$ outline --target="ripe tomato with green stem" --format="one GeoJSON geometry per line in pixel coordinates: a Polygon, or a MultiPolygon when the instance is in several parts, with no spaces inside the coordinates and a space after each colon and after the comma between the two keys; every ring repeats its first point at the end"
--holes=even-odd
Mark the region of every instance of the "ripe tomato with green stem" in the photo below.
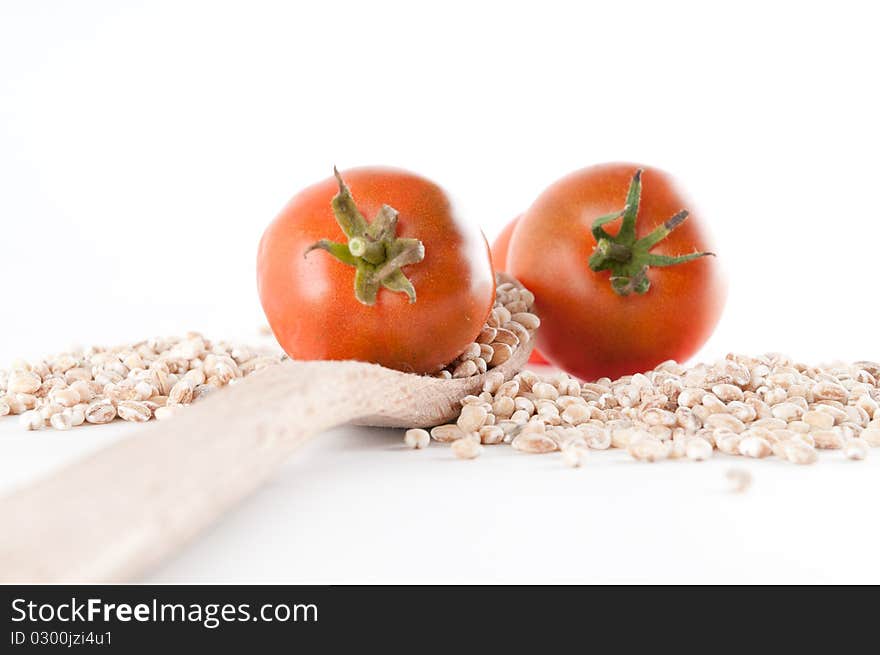
{"type": "Polygon", "coordinates": [[[507,255],[507,269],[536,295],[536,311],[543,320],[536,344],[548,361],[581,378],[615,377],[647,370],[668,359],[685,361],[703,345],[719,320],[726,296],[726,285],[710,246],[704,225],[671,176],[657,169],[630,164],[614,163],[589,167],[568,175],[546,189],[520,219],[513,233],[507,255]]]}
{"type": "MultiPolygon", "coordinates": [[[[509,242],[517,223],[521,217],[521,214],[507,224],[492,244],[491,252],[493,265],[496,271],[507,271],[507,253],[509,246],[509,242]]],[[[541,354],[537,349],[533,349],[528,362],[535,364],[544,365],[550,364],[541,354]]]]}
{"type": "Polygon", "coordinates": [[[303,190],[292,199],[265,231],[258,252],[258,285],[261,302],[270,325],[280,345],[293,359],[351,359],[376,363],[399,370],[425,374],[435,372],[454,359],[477,337],[494,303],[495,285],[488,245],[479,229],[460,219],[445,191],[433,182],[409,172],[390,168],[368,167],[346,171],[303,190]]]}

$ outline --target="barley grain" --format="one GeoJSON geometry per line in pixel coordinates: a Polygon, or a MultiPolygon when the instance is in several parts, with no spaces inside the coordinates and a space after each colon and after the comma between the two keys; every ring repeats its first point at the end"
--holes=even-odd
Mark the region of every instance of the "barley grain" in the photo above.
{"type": "Polygon", "coordinates": [[[772,430],[785,429],[787,425],[786,421],[770,416],[771,417],[760,418],[752,423],[752,427],[761,427],[772,430]]]}
{"type": "MultiPolygon", "coordinates": [[[[719,399],[712,393],[703,395],[701,400],[702,406],[707,412],[707,414],[727,414],[728,410],[726,404],[719,399]]],[[[694,407],[693,410],[696,411],[698,407],[694,407]]]]}
{"type": "Polygon", "coordinates": [[[772,416],[787,421],[798,419],[805,413],[803,408],[797,404],[792,402],[781,402],[771,407],[772,416]]]}
{"type": "Polygon", "coordinates": [[[534,454],[541,454],[555,451],[558,447],[556,442],[551,438],[545,434],[534,432],[523,432],[514,438],[511,444],[513,448],[522,452],[534,454]]]}
{"type": "Polygon", "coordinates": [[[795,441],[799,441],[813,448],[817,447],[816,446],[816,442],[814,437],[812,433],[793,433],[793,436],[789,440],[795,441]]]}
{"type": "Polygon", "coordinates": [[[425,429],[410,429],[405,432],[404,441],[407,447],[414,449],[422,449],[427,448],[430,443],[430,435],[425,429]]]}
{"type": "Polygon", "coordinates": [[[685,447],[685,453],[688,459],[696,461],[704,461],[708,459],[712,456],[713,450],[712,444],[700,437],[695,437],[687,440],[685,447]]]}
{"type": "Polygon", "coordinates": [[[489,364],[494,367],[501,365],[508,361],[512,355],[513,349],[510,345],[497,342],[492,344],[493,354],[489,364]]]}
{"type": "Polygon", "coordinates": [[[44,420],[40,412],[33,410],[28,410],[19,415],[19,422],[20,426],[27,430],[40,430],[44,425],[44,420]]]}
{"type": "Polygon", "coordinates": [[[730,414],[744,423],[749,423],[753,421],[757,418],[757,411],[754,406],[744,402],[734,400],[727,404],[727,408],[730,414]]]}
{"type": "Polygon", "coordinates": [[[431,429],[430,434],[433,439],[439,442],[451,442],[462,438],[464,434],[457,424],[447,424],[445,425],[437,426],[431,429]]]}
{"type": "Polygon", "coordinates": [[[655,407],[651,407],[642,413],[641,420],[649,426],[660,426],[671,427],[676,425],[678,421],[676,414],[667,410],[655,407]]]}
{"type": "Polygon", "coordinates": [[[29,370],[14,370],[8,377],[7,388],[7,393],[28,394],[33,394],[39,389],[42,383],[41,377],[37,374],[29,370]]]}
{"type": "Polygon", "coordinates": [[[528,370],[523,370],[513,378],[519,382],[521,389],[525,392],[531,392],[533,385],[541,380],[538,375],[528,370]]]}
{"type": "Polygon", "coordinates": [[[745,469],[739,468],[728,469],[725,475],[730,484],[731,492],[739,494],[746,492],[751,485],[752,481],[751,473],[745,469]]]}
{"type": "Polygon", "coordinates": [[[577,468],[581,466],[585,463],[589,452],[587,448],[580,444],[575,444],[566,445],[566,446],[562,448],[562,458],[565,465],[571,468],[577,468]]]}
{"type": "Polygon", "coordinates": [[[487,425],[480,428],[479,433],[481,443],[488,445],[498,444],[503,441],[505,434],[504,430],[502,428],[495,425],[487,425]]]}
{"type": "Polygon", "coordinates": [[[454,455],[460,459],[472,459],[476,458],[482,453],[483,447],[480,443],[478,437],[473,435],[468,435],[463,438],[457,440],[452,443],[451,448],[454,455]]]}
{"type": "Polygon", "coordinates": [[[716,413],[708,415],[704,423],[706,426],[714,429],[723,429],[738,434],[745,430],[745,424],[740,420],[729,414],[716,413]]]}
{"type": "Polygon", "coordinates": [[[788,396],[786,389],[781,387],[776,387],[767,390],[763,395],[763,401],[772,407],[785,401],[788,396]]]}
{"type": "Polygon", "coordinates": [[[480,405],[465,405],[462,409],[459,417],[457,420],[457,424],[460,430],[465,433],[471,433],[477,431],[482,427],[486,420],[488,413],[485,408],[480,405]]]}
{"type": "Polygon", "coordinates": [[[854,438],[848,440],[844,448],[844,454],[847,459],[854,460],[864,460],[868,454],[868,445],[862,438],[854,438]]]}
{"type": "Polygon", "coordinates": [[[841,385],[835,382],[823,381],[815,384],[812,388],[812,395],[815,400],[834,400],[839,402],[846,403],[849,395],[846,389],[841,385]]]}
{"type": "Polygon", "coordinates": [[[512,348],[519,346],[519,339],[515,333],[505,328],[496,328],[496,335],[494,341],[490,344],[494,349],[499,347],[499,345],[506,345],[512,348]]]}
{"type": "Polygon", "coordinates": [[[528,343],[531,339],[531,334],[528,329],[517,322],[512,321],[503,325],[503,328],[515,335],[520,345],[528,343]]]}
{"type": "Polygon", "coordinates": [[[518,312],[520,313],[513,314],[509,320],[518,324],[529,330],[536,330],[540,325],[540,320],[537,315],[527,312],[518,312]]]}
{"type": "Polygon", "coordinates": [[[477,338],[477,342],[483,344],[490,344],[494,342],[497,334],[497,329],[493,327],[485,326],[480,333],[477,338]]]}
{"type": "Polygon", "coordinates": [[[496,396],[506,396],[514,398],[520,391],[520,381],[517,377],[500,385],[496,393],[496,396]]]}
{"type": "Polygon", "coordinates": [[[632,439],[629,444],[627,450],[632,457],[640,461],[651,462],[659,461],[666,458],[668,454],[668,449],[661,441],[648,436],[632,439]]]}
{"type": "Polygon", "coordinates": [[[770,443],[766,440],[760,437],[754,436],[749,436],[742,439],[738,446],[739,453],[744,456],[752,458],[764,458],[768,456],[772,453],[772,449],[770,443]]]}
{"type": "Polygon", "coordinates": [[[810,433],[815,443],[815,447],[821,449],[841,449],[844,445],[844,440],[843,436],[839,430],[815,430],[810,433]]]}
{"type": "Polygon", "coordinates": [[[78,406],[65,411],[69,411],[71,420],[71,427],[77,427],[84,424],[85,420],[85,409],[80,406],[78,406]]]}
{"type": "Polygon", "coordinates": [[[579,425],[589,420],[591,415],[590,408],[583,404],[572,404],[565,408],[561,415],[563,421],[571,425],[579,425]]]}
{"type": "Polygon", "coordinates": [[[528,421],[530,417],[529,413],[528,413],[523,410],[517,410],[510,416],[510,420],[520,424],[524,424],[528,421]]]}
{"type": "Polygon", "coordinates": [[[718,399],[726,403],[732,401],[743,401],[743,390],[739,387],[733,384],[725,383],[713,385],[712,391],[718,399]]]}
{"type": "Polygon", "coordinates": [[[118,403],[116,408],[119,417],[125,421],[136,422],[147,422],[152,416],[152,412],[144,403],[132,400],[125,400],[118,403]]]}
{"type": "Polygon", "coordinates": [[[689,387],[680,392],[677,401],[680,407],[692,408],[700,404],[705,392],[702,388],[689,387]]]}
{"type": "Polygon", "coordinates": [[[73,420],[69,409],[53,415],[50,419],[50,423],[51,427],[57,430],[65,431],[71,429],[73,426],[73,420]]]}
{"type": "Polygon", "coordinates": [[[167,404],[171,405],[190,404],[193,399],[194,383],[188,379],[185,378],[178,381],[170,390],[167,399],[167,404]]]}
{"type": "Polygon", "coordinates": [[[458,364],[452,373],[452,378],[463,378],[472,376],[476,374],[478,370],[474,361],[470,360],[464,360],[458,364]]]}
{"type": "Polygon", "coordinates": [[[470,359],[471,360],[475,359],[481,355],[481,349],[479,343],[470,343],[465,349],[460,356],[461,359],[466,360],[470,359]]]}
{"type": "Polygon", "coordinates": [[[555,400],[559,397],[559,393],[557,389],[554,385],[544,382],[538,382],[532,386],[532,392],[535,396],[535,397],[540,399],[555,400]]]}
{"type": "Polygon", "coordinates": [[[84,414],[87,422],[95,424],[105,424],[111,422],[117,415],[116,407],[108,400],[98,400],[90,403],[84,414]]]}
{"type": "Polygon", "coordinates": [[[493,413],[498,417],[504,419],[510,418],[516,409],[515,402],[513,398],[509,396],[498,396],[492,406],[493,413]]]}
{"type": "Polygon", "coordinates": [[[816,450],[807,444],[799,440],[789,440],[783,444],[783,452],[787,460],[795,464],[802,465],[814,464],[818,460],[818,456],[816,450]]]}

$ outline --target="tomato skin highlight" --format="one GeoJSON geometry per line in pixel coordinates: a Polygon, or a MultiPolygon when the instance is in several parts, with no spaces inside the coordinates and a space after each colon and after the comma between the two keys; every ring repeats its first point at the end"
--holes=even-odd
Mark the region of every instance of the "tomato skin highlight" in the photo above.
{"type": "MultiPolygon", "coordinates": [[[[521,217],[521,215],[515,218],[507,224],[492,244],[491,251],[493,265],[496,271],[507,272],[507,255],[509,247],[509,243],[517,224],[521,217]]],[[[533,364],[540,365],[549,365],[549,363],[535,347],[532,352],[528,361],[533,364]]]]}
{"type": "Polygon", "coordinates": [[[306,249],[321,238],[345,243],[346,238],[333,213],[331,201],[339,189],[333,177],[309,187],[294,196],[266,230],[260,243],[257,262],[259,296],[270,325],[282,348],[295,360],[361,360],[413,373],[433,373],[455,358],[477,337],[494,302],[495,285],[488,244],[477,227],[459,219],[446,192],[431,181],[403,170],[366,166],[341,173],[361,213],[371,222],[384,203],[398,211],[397,236],[421,239],[425,249],[424,260],[403,268],[416,290],[416,301],[411,304],[405,294],[381,288],[373,306],[364,305],[354,296],[354,269],[319,250],[306,254],[306,249]]]}
{"type": "MultiPolygon", "coordinates": [[[[705,343],[720,318],[726,296],[726,285],[715,257],[706,257],[678,265],[647,270],[651,288],[643,295],[620,296],[613,290],[608,271],[593,272],[587,264],[597,244],[590,230],[595,218],[622,210],[632,177],[638,168],[643,168],[641,199],[636,226],[639,238],[685,207],[691,216],[651,251],[671,256],[711,250],[699,215],[668,174],[653,168],[615,162],[585,168],[564,177],[545,190],[522,217],[512,235],[507,255],[508,271],[536,295],[536,310],[542,321],[536,344],[550,362],[586,381],[604,376],[614,378],[650,369],[668,359],[686,361],[705,343]]],[[[609,233],[615,234],[620,221],[605,226],[609,233]]]]}

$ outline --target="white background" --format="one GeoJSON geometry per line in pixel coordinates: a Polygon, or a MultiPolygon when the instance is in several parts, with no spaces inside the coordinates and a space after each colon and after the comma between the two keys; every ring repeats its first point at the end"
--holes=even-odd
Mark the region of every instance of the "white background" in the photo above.
{"type": "MultiPolygon", "coordinates": [[[[118,342],[200,328],[210,337],[255,336],[262,319],[255,292],[254,261],[259,234],[293,192],[328,175],[332,165],[387,164],[413,169],[442,183],[491,238],[551,181],[580,166],[611,160],[633,160],[665,168],[680,178],[711,225],[731,291],[722,323],[699,358],[714,358],[730,351],[785,351],[804,361],[877,358],[878,172],[877,17],[869,3],[694,3],[334,2],[330,3],[40,2],[0,0],[0,276],[3,280],[0,367],[17,355],[36,356],[78,343],[118,342]]],[[[841,552],[879,536],[868,520],[880,468],[828,460],[805,471],[762,461],[751,466],[756,482],[744,497],[725,493],[725,460],[697,466],[631,464],[610,454],[581,471],[562,471],[558,461],[495,451],[475,462],[455,462],[444,448],[405,454],[392,431],[339,430],[300,453],[277,481],[152,579],[167,581],[387,581],[698,580],[879,581],[879,565],[841,552]]],[[[0,487],[8,488],[123,433],[126,425],[59,435],[25,435],[9,420],[0,422],[0,487]]]]}

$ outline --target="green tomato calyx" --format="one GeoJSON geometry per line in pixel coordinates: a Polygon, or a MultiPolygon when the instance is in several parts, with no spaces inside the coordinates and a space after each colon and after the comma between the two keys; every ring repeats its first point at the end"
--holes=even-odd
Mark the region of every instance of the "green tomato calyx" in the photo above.
{"type": "Polygon", "coordinates": [[[383,205],[372,222],[368,222],[360,212],[349,189],[335,166],[333,171],[340,188],[331,203],[335,218],[347,239],[347,243],[334,242],[324,238],[309,246],[305,251],[304,256],[317,249],[324,250],[339,261],[355,268],[354,290],[356,298],[365,305],[374,305],[379,289],[383,287],[391,291],[405,293],[413,304],[416,300],[416,293],[413,285],[401,269],[405,266],[421,262],[426,252],[421,241],[413,238],[397,238],[398,211],[387,205],[383,205]]]}
{"type": "Polygon", "coordinates": [[[699,252],[678,256],[670,256],[651,253],[651,249],[664,239],[688,217],[686,209],[678,212],[641,239],[636,239],[636,221],[640,202],[642,169],[638,169],[633,176],[624,206],[621,211],[599,217],[592,223],[592,232],[597,244],[589,260],[589,268],[595,272],[608,270],[611,274],[610,281],[613,289],[618,295],[626,296],[632,293],[644,294],[651,288],[647,272],[651,266],[662,267],[682,264],[706,256],[716,256],[710,252],[699,252]],[[616,236],[610,235],[602,226],[622,217],[620,228],[616,236]]]}

